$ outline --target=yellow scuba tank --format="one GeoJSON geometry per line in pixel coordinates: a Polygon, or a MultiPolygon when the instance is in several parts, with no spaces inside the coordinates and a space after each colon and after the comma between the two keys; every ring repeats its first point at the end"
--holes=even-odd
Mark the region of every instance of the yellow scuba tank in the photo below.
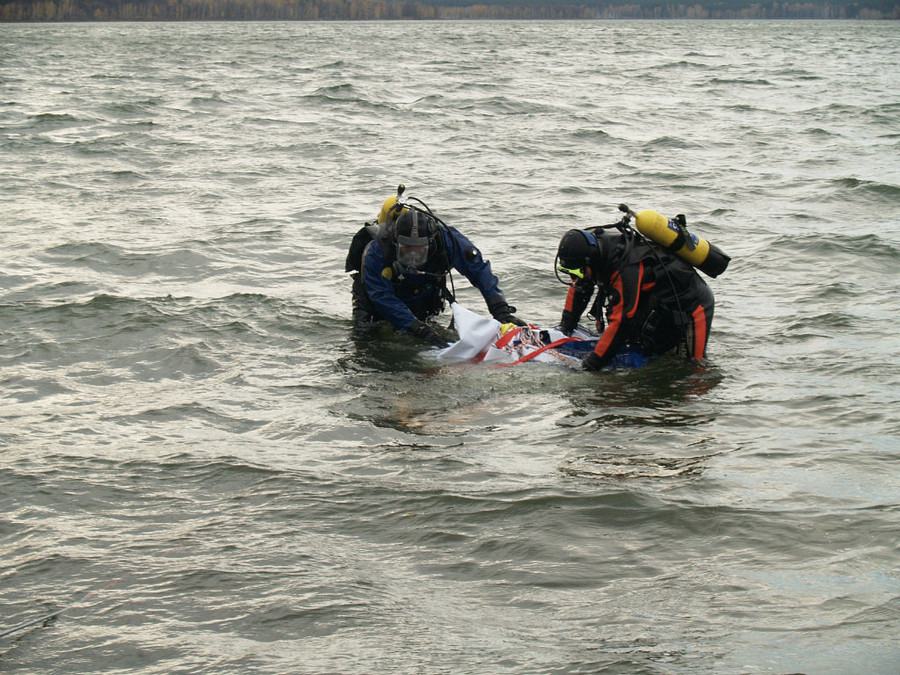
{"type": "Polygon", "coordinates": [[[665,248],[711,277],[715,277],[724,272],[731,258],[716,246],[687,231],[684,215],[679,215],[674,219],[670,219],[653,210],[644,210],[634,214],[636,228],[644,236],[665,248]]]}
{"type": "Polygon", "coordinates": [[[397,190],[397,194],[389,197],[384,201],[378,216],[377,223],[381,224],[397,218],[402,213],[406,210],[401,200],[402,195],[406,188],[404,184],[400,184],[397,190]]]}

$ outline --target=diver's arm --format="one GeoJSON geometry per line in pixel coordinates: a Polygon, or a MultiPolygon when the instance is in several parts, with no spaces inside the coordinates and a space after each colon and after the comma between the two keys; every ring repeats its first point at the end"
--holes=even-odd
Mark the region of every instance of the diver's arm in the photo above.
{"type": "Polygon", "coordinates": [[[448,228],[445,232],[445,241],[452,256],[452,266],[469,280],[481,293],[492,316],[502,323],[510,323],[523,326],[528,324],[514,315],[515,309],[509,305],[503,293],[499,287],[499,280],[492,271],[490,262],[484,259],[479,249],[455,228],[448,228]]]}
{"type": "Polygon", "coordinates": [[[450,264],[454,268],[468,279],[472,285],[479,289],[486,301],[494,297],[503,295],[499,287],[499,281],[492,271],[490,262],[484,259],[479,249],[467,238],[454,228],[449,227],[442,230],[450,264]]]}
{"type": "Polygon", "coordinates": [[[580,282],[571,284],[568,290],[560,324],[562,332],[570,336],[575,329],[590,300],[594,290],[594,284],[591,282],[580,282]]]}

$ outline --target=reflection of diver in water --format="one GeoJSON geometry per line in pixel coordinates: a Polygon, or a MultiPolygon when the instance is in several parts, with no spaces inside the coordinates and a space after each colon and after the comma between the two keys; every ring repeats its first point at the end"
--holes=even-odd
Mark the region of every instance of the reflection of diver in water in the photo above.
{"type": "MultiPolygon", "coordinates": [[[[638,228],[649,221],[656,228],[655,212],[634,213],[622,206],[628,215],[615,225],[584,230],[570,230],[564,234],[558,247],[556,269],[568,274],[571,280],[561,321],[563,333],[573,332],[597,288],[598,292],[589,314],[595,318],[601,335],[594,349],[583,361],[584,369],[597,370],[605,366],[625,345],[652,357],[676,350],[687,360],[700,361],[705,358],[707,342],[713,318],[714,302],[712,291],[682,254],[688,240],[697,248],[684,226],[683,217],[672,221],[663,219],[677,234],[677,239],[664,247],[645,237],[629,227],[631,216],[637,217],[638,228]]],[[[729,257],[703,240],[696,240],[706,245],[707,253],[699,267],[714,277],[725,270],[729,257]]]]}
{"type": "Polygon", "coordinates": [[[460,232],[442,222],[420,201],[421,208],[402,196],[405,188],[400,185],[398,195],[385,200],[377,225],[367,225],[353,238],[345,269],[353,274],[353,318],[357,334],[364,333],[386,321],[396,329],[419,337],[433,346],[446,347],[449,341],[428,325],[427,320],[443,311],[447,300],[453,301],[451,270],[455,269],[462,274],[482,293],[491,315],[502,323],[525,324],[514,315],[515,309],[509,306],[488,261],[484,260],[479,250],[460,232]]]}

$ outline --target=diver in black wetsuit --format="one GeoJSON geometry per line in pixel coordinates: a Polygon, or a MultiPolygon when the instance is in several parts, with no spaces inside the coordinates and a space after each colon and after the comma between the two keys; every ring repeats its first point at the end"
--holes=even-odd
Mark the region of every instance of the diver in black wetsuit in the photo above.
{"type": "Polygon", "coordinates": [[[561,328],[564,333],[571,334],[588,305],[595,289],[600,289],[589,314],[595,318],[601,335],[594,349],[582,362],[585,369],[598,370],[607,364],[624,345],[640,350],[649,356],[661,355],[677,349],[689,360],[704,360],[714,309],[713,292],[691,265],[669,252],[625,230],[605,231],[597,227],[593,230],[570,230],[561,238],[557,255],[557,270],[568,274],[571,280],[561,320],[561,328]]]}

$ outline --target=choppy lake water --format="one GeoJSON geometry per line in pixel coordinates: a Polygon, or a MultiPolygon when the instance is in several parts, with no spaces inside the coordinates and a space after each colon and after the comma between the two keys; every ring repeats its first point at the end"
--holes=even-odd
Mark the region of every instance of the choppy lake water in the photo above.
{"type": "MultiPolygon", "coordinates": [[[[0,613],[0,631],[64,608],[56,619],[0,638],[0,670],[10,673],[896,673],[900,664],[900,411],[900,299],[900,28],[894,23],[794,22],[421,22],[42,25],[0,26],[0,613]],[[557,240],[568,228],[613,222],[617,203],[687,215],[689,226],[733,256],[727,274],[710,281],[717,303],[707,371],[665,361],[639,371],[586,374],[544,364],[513,368],[439,367],[404,336],[357,344],[351,339],[349,281],[342,269],[350,237],[400,182],[481,246],[520,316],[542,326],[557,323],[565,292],[551,271],[557,240]]],[[[480,312],[480,296],[457,277],[459,299],[480,312]]]]}

